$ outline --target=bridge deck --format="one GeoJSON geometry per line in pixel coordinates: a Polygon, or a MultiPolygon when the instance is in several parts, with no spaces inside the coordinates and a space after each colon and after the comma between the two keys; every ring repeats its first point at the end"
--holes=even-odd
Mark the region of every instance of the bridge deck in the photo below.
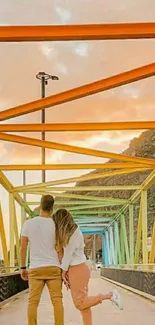
{"type": "MultiPolygon", "coordinates": [[[[119,311],[117,307],[106,301],[101,305],[98,306],[93,309],[93,313],[94,323],[96,325],[106,324],[111,325],[138,325],[136,324],[144,325],[148,324],[153,325],[155,324],[155,305],[147,300],[124,290],[120,289],[124,302],[124,311],[119,311]]],[[[26,293],[19,298],[14,301],[9,303],[2,308],[0,312],[0,324],[3,325],[27,325],[26,315],[27,295],[26,293]]],[[[38,325],[49,324],[54,324],[53,321],[52,310],[51,305],[47,291],[45,290],[42,297],[39,309],[38,316],[38,325]]],[[[69,293],[65,291],[64,294],[65,316],[65,324],[70,325],[80,325],[81,323],[80,313],[74,308],[71,308],[72,303],[69,293]]],[[[104,292],[113,290],[113,285],[109,284],[109,283],[98,278],[97,273],[91,280],[90,288],[90,292],[93,294],[103,291],[104,292]]]]}

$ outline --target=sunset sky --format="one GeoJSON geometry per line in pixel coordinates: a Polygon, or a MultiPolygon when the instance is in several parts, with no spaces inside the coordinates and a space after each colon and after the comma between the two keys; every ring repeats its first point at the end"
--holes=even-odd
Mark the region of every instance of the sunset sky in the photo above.
{"type": "MultiPolygon", "coordinates": [[[[154,62],[155,40],[127,40],[125,41],[108,41],[68,42],[8,43],[0,43],[0,60],[1,64],[0,87],[0,106],[2,110],[40,98],[40,83],[35,77],[40,70],[59,76],[60,81],[50,81],[46,89],[46,95],[57,93],[84,84],[154,62]]],[[[149,0],[61,0],[28,0],[24,1],[18,0],[6,0],[0,2],[0,25],[39,25],[105,23],[138,22],[153,22],[155,15],[155,0],[149,0]]],[[[54,107],[46,110],[46,119],[48,123],[121,121],[130,120],[154,120],[155,114],[155,77],[72,102],[54,107]]],[[[126,148],[132,138],[140,134],[140,132],[124,132],[101,132],[60,133],[48,133],[46,139],[48,140],[108,151],[120,152],[126,148]]],[[[26,146],[0,142],[0,164],[40,163],[40,149],[26,146]]],[[[47,163],[103,162],[102,159],[58,152],[47,150],[47,163]]],[[[40,122],[40,111],[15,119],[9,120],[9,123],[36,123],[40,122]]],[[[48,180],[83,174],[87,171],[46,172],[48,180]]],[[[6,174],[14,185],[22,185],[22,172],[7,172],[6,174]]],[[[8,213],[7,198],[5,190],[0,190],[5,218],[5,226],[8,227],[8,213]]],[[[27,172],[27,183],[41,182],[41,172],[27,172]]],[[[39,133],[27,134],[26,136],[41,138],[39,133]]]]}

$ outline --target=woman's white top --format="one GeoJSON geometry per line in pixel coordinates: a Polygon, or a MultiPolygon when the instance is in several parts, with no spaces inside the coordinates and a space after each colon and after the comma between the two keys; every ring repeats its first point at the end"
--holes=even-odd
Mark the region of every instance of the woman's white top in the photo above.
{"type": "Polygon", "coordinates": [[[71,237],[69,243],[65,249],[64,247],[64,253],[62,261],[61,268],[66,271],[68,270],[69,266],[73,266],[81,264],[85,262],[86,261],[86,257],[84,253],[84,249],[85,245],[84,242],[84,238],[82,232],[81,232],[79,227],[78,227],[71,237]]]}

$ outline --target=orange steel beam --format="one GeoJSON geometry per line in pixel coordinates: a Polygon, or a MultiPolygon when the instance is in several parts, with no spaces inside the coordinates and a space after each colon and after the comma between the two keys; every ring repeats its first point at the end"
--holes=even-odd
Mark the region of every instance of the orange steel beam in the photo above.
{"type": "MultiPolygon", "coordinates": [[[[15,171],[26,170],[75,170],[94,169],[117,169],[132,168],[130,169],[139,168],[144,168],[144,164],[126,163],[83,163],[79,164],[56,164],[36,165],[0,165],[0,170],[10,171],[17,170],[15,171]]],[[[145,169],[146,167],[150,168],[150,165],[145,165],[145,169]]]]}
{"type": "Polygon", "coordinates": [[[148,65],[131,70],[125,72],[114,76],[110,77],[88,84],[57,94],[41,99],[25,104],[0,112],[0,121],[1,121],[19,116],[30,113],[47,108],[71,101],[91,95],[127,84],[143,79],[150,77],[155,75],[155,63],[153,63],[148,65]]]}
{"type": "Polygon", "coordinates": [[[72,131],[70,132],[77,131],[102,131],[123,130],[140,130],[151,129],[155,129],[155,121],[131,121],[127,122],[113,122],[91,123],[62,123],[56,124],[58,123],[50,124],[1,124],[0,127],[0,132],[61,132],[68,131],[66,132],[72,131]]]}
{"type": "Polygon", "coordinates": [[[126,161],[127,162],[133,162],[142,164],[147,165],[148,165],[153,168],[155,167],[155,160],[138,157],[134,157],[121,154],[114,153],[103,151],[93,149],[89,149],[70,145],[63,144],[47,141],[45,141],[37,139],[25,137],[13,135],[8,134],[0,133],[0,140],[11,142],[39,147],[63,151],[68,152],[85,155],[99,157],[103,158],[107,158],[126,161]]]}
{"type": "Polygon", "coordinates": [[[132,39],[155,38],[155,23],[154,22],[150,23],[133,23],[111,24],[104,24],[84,25],[52,26],[0,26],[0,42],[19,42],[23,41],[28,42],[33,41],[60,41],[95,40],[132,39]]]}

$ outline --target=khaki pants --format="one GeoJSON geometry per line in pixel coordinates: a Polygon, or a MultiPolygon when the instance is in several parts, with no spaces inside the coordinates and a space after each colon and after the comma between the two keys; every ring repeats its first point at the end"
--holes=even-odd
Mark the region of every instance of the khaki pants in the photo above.
{"type": "MultiPolygon", "coordinates": [[[[43,267],[29,270],[29,289],[28,312],[28,325],[37,325],[37,308],[39,304],[41,295],[45,285],[46,284],[48,288],[50,296],[54,309],[54,311],[55,325],[64,325],[64,313],[62,299],[62,288],[61,271],[62,270],[57,267],[52,266],[48,267],[43,267]]],[[[45,320],[46,318],[46,313],[45,315],[45,320]]]]}

